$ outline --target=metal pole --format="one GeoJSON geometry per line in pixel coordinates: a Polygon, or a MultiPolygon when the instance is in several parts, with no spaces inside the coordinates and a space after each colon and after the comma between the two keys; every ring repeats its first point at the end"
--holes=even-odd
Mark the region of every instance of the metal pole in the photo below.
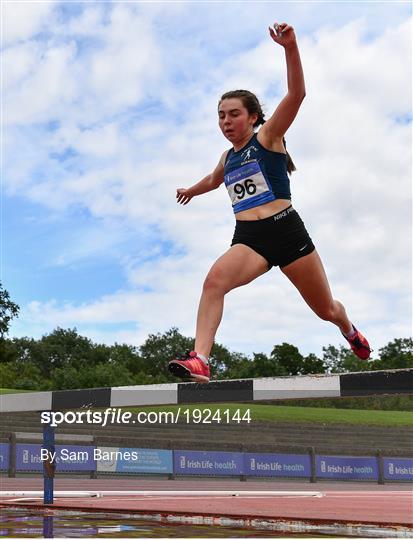
{"type": "Polygon", "coordinates": [[[14,433],[10,433],[9,438],[9,458],[8,473],[8,477],[13,478],[17,477],[16,476],[16,434],[14,433]]]}
{"type": "Polygon", "coordinates": [[[310,456],[311,470],[310,483],[316,483],[317,481],[317,476],[316,459],[315,448],[313,447],[309,447],[308,450],[310,456]]]}
{"type": "Polygon", "coordinates": [[[44,504],[53,504],[54,492],[54,482],[55,464],[52,460],[52,456],[55,455],[55,428],[46,423],[43,428],[43,443],[42,447],[47,450],[47,458],[43,462],[44,491],[44,504]]]}
{"type": "Polygon", "coordinates": [[[54,538],[53,529],[53,521],[54,517],[52,516],[44,516],[43,519],[43,534],[44,538],[54,538]]]}
{"type": "Polygon", "coordinates": [[[384,475],[384,466],[382,453],[380,449],[378,449],[376,453],[377,462],[378,466],[378,484],[383,485],[385,484],[384,475]]]}

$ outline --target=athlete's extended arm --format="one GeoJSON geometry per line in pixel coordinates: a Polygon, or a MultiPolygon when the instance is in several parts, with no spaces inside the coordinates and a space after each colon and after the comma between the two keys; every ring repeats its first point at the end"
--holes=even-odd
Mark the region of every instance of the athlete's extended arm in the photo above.
{"type": "Polygon", "coordinates": [[[274,28],[269,28],[270,35],[274,42],[284,47],[287,67],[287,75],[288,91],[269,120],[261,127],[262,134],[269,143],[273,143],[282,138],[292,123],[297,114],[301,104],[305,96],[305,89],[304,76],[298,46],[293,28],[285,23],[279,25],[275,23],[274,28]]]}
{"type": "Polygon", "coordinates": [[[184,205],[190,202],[192,197],[206,193],[219,187],[224,180],[224,167],[226,152],[224,152],[217,166],[212,173],[208,175],[190,188],[178,188],[176,196],[177,202],[184,205]]]}

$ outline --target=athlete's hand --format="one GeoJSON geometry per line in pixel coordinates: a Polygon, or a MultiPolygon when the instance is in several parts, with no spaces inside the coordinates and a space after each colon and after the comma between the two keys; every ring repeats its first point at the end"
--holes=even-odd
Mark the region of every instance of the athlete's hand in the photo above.
{"type": "Polygon", "coordinates": [[[185,188],[179,188],[178,187],[176,196],[177,200],[177,204],[178,203],[185,205],[189,203],[192,198],[192,195],[190,194],[190,190],[185,188]]]}
{"type": "Polygon", "coordinates": [[[289,26],[287,23],[283,23],[279,24],[280,23],[275,22],[273,27],[269,27],[269,32],[272,39],[278,44],[285,48],[290,46],[296,43],[296,38],[293,27],[289,26]]]}

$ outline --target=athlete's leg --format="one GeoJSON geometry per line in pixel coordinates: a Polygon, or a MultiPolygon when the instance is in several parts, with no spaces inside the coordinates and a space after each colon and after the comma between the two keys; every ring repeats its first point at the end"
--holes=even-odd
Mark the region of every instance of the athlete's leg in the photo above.
{"type": "Polygon", "coordinates": [[[281,268],[282,272],[286,275],[299,291],[306,302],[317,315],[324,320],[330,321],[339,327],[344,334],[350,333],[353,327],[347,316],[344,306],[337,300],[333,299],[328,281],[320,257],[315,249],[313,252],[281,268]]]}
{"type": "Polygon", "coordinates": [[[211,268],[205,280],[198,310],[195,345],[195,352],[208,357],[213,344],[216,332],[222,317],[225,294],[231,290],[246,284],[268,271],[268,264],[266,259],[244,244],[236,244],[217,260],[211,268]]]}

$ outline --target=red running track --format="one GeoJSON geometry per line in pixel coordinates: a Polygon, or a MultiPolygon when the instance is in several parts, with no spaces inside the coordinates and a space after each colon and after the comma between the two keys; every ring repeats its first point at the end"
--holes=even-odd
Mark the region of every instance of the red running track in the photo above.
{"type": "MultiPolygon", "coordinates": [[[[203,517],[266,521],[283,520],[317,524],[359,524],[380,527],[386,526],[407,528],[413,532],[413,497],[412,486],[407,484],[396,484],[380,486],[376,484],[356,483],[318,483],[314,484],[294,482],[213,480],[196,479],[174,480],[156,480],[144,478],[120,478],[93,479],[58,477],[55,481],[55,491],[61,491],[170,490],[175,492],[181,490],[286,491],[285,496],[255,496],[241,495],[237,497],[208,496],[202,497],[180,496],[174,493],[169,496],[107,496],[100,498],[72,498],[56,499],[53,508],[85,511],[116,512],[140,515],[180,516],[199,520],[203,517]],[[320,491],[323,497],[295,496],[287,493],[296,491],[320,491]]],[[[42,490],[42,478],[22,478],[2,478],[0,482],[2,491],[42,490]]],[[[43,507],[41,500],[25,501],[1,497],[0,505],[43,507]]]]}

